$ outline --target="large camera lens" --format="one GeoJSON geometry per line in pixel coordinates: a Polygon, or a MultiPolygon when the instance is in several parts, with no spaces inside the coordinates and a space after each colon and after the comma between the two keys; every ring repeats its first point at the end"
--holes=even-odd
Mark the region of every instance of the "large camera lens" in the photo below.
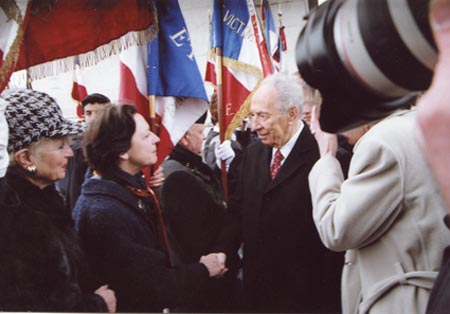
{"type": "Polygon", "coordinates": [[[311,11],[306,24],[299,36],[296,49],[296,61],[301,76],[309,85],[320,90],[323,99],[320,118],[322,129],[329,132],[339,132],[386,116],[394,110],[410,103],[419,91],[427,89],[430,85],[437,54],[428,20],[428,0],[330,0],[311,11]]]}

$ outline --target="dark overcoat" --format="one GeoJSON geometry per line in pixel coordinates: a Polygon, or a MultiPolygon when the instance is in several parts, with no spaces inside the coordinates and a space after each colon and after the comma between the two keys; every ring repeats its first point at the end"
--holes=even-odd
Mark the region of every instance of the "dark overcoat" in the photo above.
{"type": "MultiPolygon", "coordinates": [[[[442,267],[439,271],[438,277],[437,277],[431,292],[429,300],[427,307],[426,314],[444,314],[449,312],[450,306],[450,246],[448,246],[444,252],[442,267]]],[[[446,220],[450,220],[448,217],[446,220]]]]}
{"type": "Polygon", "coordinates": [[[3,196],[0,202],[0,311],[10,311],[67,312],[107,312],[107,306],[101,297],[93,293],[97,287],[91,278],[76,235],[71,217],[64,207],[63,200],[52,185],[40,189],[22,176],[16,174],[10,169],[5,179],[2,180],[1,187],[3,196]]]}
{"type": "Polygon", "coordinates": [[[149,204],[145,201],[120,184],[113,181],[92,177],[83,184],[82,193],[78,200],[73,213],[77,229],[89,261],[93,269],[99,276],[101,283],[107,284],[116,292],[118,312],[160,312],[165,308],[173,309],[194,299],[200,290],[204,287],[208,280],[208,270],[204,265],[197,263],[175,267],[169,265],[167,255],[163,248],[156,218],[154,204],[149,204]]]}
{"type": "Polygon", "coordinates": [[[317,145],[306,124],[291,152],[283,164],[274,180],[270,176],[271,148],[259,142],[250,145],[242,157],[238,187],[231,198],[226,225],[222,231],[218,247],[230,252],[236,251],[243,240],[243,267],[244,289],[249,311],[268,312],[340,312],[340,276],[343,260],[342,256],[327,250],[322,244],[314,225],[312,217],[312,208],[308,183],[308,173],[319,156],[317,145]]]}
{"type": "Polygon", "coordinates": [[[165,181],[160,190],[161,202],[167,221],[175,238],[178,243],[182,260],[186,263],[198,261],[201,256],[210,253],[215,242],[222,223],[225,207],[222,187],[213,170],[203,163],[201,157],[181,146],[177,145],[162,166],[164,170],[165,181]]]}
{"type": "MultiPolygon", "coordinates": [[[[180,257],[184,263],[192,263],[199,260],[202,256],[213,252],[213,247],[221,228],[225,211],[225,203],[221,183],[211,168],[203,162],[200,156],[177,144],[163,165],[165,180],[160,190],[161,200],[167,223],[173,236],[177,243],[177,247],[180,257]]],[[[220,279],[211,279],[199,303],[184,310],[191,312],[227,312],[234,311],[239,307],[240,287],[240,282],[236,277],[236,272],[230,272],[220,279]]]]}

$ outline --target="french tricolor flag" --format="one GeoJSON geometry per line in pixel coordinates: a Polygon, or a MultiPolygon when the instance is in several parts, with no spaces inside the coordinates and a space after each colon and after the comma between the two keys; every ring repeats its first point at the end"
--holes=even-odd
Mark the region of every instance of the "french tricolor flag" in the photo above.
{"type": "Polygon", "coordinates": [[[158,147],[158,164],[162,163],[173,147],[198,118],[208,110],[208,100],[203,81],[193,54],[188,31],[177,0],[161,0],[156,3],[158,11],[159,31],[155,38],[147,45],[131,47],[121,54],[121,73],[119,103],[131,102],[136,104],[138,111],[146,117],[150,117],[149,95],[155,96],[155,107],[156,119],[159,123],[159,130],[158,135],[161,140],[158,147]]]}
{"type": "MultiPolygon", "coordinates": [[[[263,0],[261,3],[261,16],[262,22],[264,26],[264,31],[267,48],[270,56],[274,59],[274,55],[277,53],[278,47],[278,36],[275,28],[275,24],[270,6],[269,1],[267,0],[263,0]]],[[[275,70],[279,71],[277,68],[275,70]]],[[[273,65],[276,66],[276,64],[273,65]]]]}
{"type": "Polygon", "coordinates": [[[228,0],[215,0],[214,5],[211,24],[210,47],[206,71],[205,79],[217,86],[215,47],[222,47],[222,84],[223,88],[222,95],[225,115],[226,137],[228,138],[235,129],[248,114],[249,110],[250,96],[252,91],[264,77],[272,73],[272,65],[262,31],[258,21],[253,0],[242,1],[228,0]]]}

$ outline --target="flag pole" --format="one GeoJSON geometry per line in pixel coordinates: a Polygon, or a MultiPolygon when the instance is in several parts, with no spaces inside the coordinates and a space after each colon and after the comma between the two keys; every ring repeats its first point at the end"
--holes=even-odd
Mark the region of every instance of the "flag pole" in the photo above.
{"type": "MultiPolygon", "coordinates": [[[[219,139],[222,144],[225,140],[225,134],[226,130],[225,123],[225,105],[223,102],[223,95],[222,72],[222,47],[215,47],[216,72],[217,94],[217,102],[219,121],[219,139]]],[[[224,195],[224,199],[226,203],[228,200],[228,185],[226,164],[226,160],[221,160],[221,179],[223,187],[224,195]]]]}
{"type": "MultiPolygon", "coordinates": [[[[158,135],[158,132],[156,124],[155,102],[155,95],[150,95],[148,96],[149,104],[149,121],[150,131],[157,135],[158,135]]],[[[155,170],[154,165],[151,165],[149,171],[150,169],[150,173],[148,179],[152,176],[155,170]]]]}
{"type": "Polygon", "coordinates": [[[155,103],[155,95],[150,95],[148,96],[149,104],[149,123],[151,132],[158,134],[157,129],[156,122],[155,103]]]}
{"type": "MultiPolygon", "coordinates": [[[[225,140],[226,129],[225,122],[225,105],[223,102],[223,88],[222,79],[223,53],[222,48],[223,44],[222,31],[222,0],[214,0],[214,10],[216,15],[214,23],[214,28],[216,33],[214,46],[215,58],[216,86],[219,130],[219,135],[220,143],[223,143],[225,140]]],[[[221,160],[221,180],[223,188],[225,202],[229,201],[228,200],[228,184],[226,164],[226,160],[221,160]]],[[[210,26],[213,27],[211,21],[210,22],[210,26]]]]}

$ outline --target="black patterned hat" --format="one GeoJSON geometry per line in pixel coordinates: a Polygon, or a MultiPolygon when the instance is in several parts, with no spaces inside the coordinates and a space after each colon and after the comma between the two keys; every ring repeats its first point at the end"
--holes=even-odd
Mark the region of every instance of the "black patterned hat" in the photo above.
{"type": "Polygon", "coordinates": [[[84,131],[84,126],[66,119],[63,116],[60,108],[54,99],[45,93],[33,90],[23,89],[13,89],[11,90],[5,90],[0,96],[9,103],[5,112],[5,116],[9,126],[9,138],[8,151],[11,153],[26,147],[44,137],[51,138],[77,134],[84,131]]]}

